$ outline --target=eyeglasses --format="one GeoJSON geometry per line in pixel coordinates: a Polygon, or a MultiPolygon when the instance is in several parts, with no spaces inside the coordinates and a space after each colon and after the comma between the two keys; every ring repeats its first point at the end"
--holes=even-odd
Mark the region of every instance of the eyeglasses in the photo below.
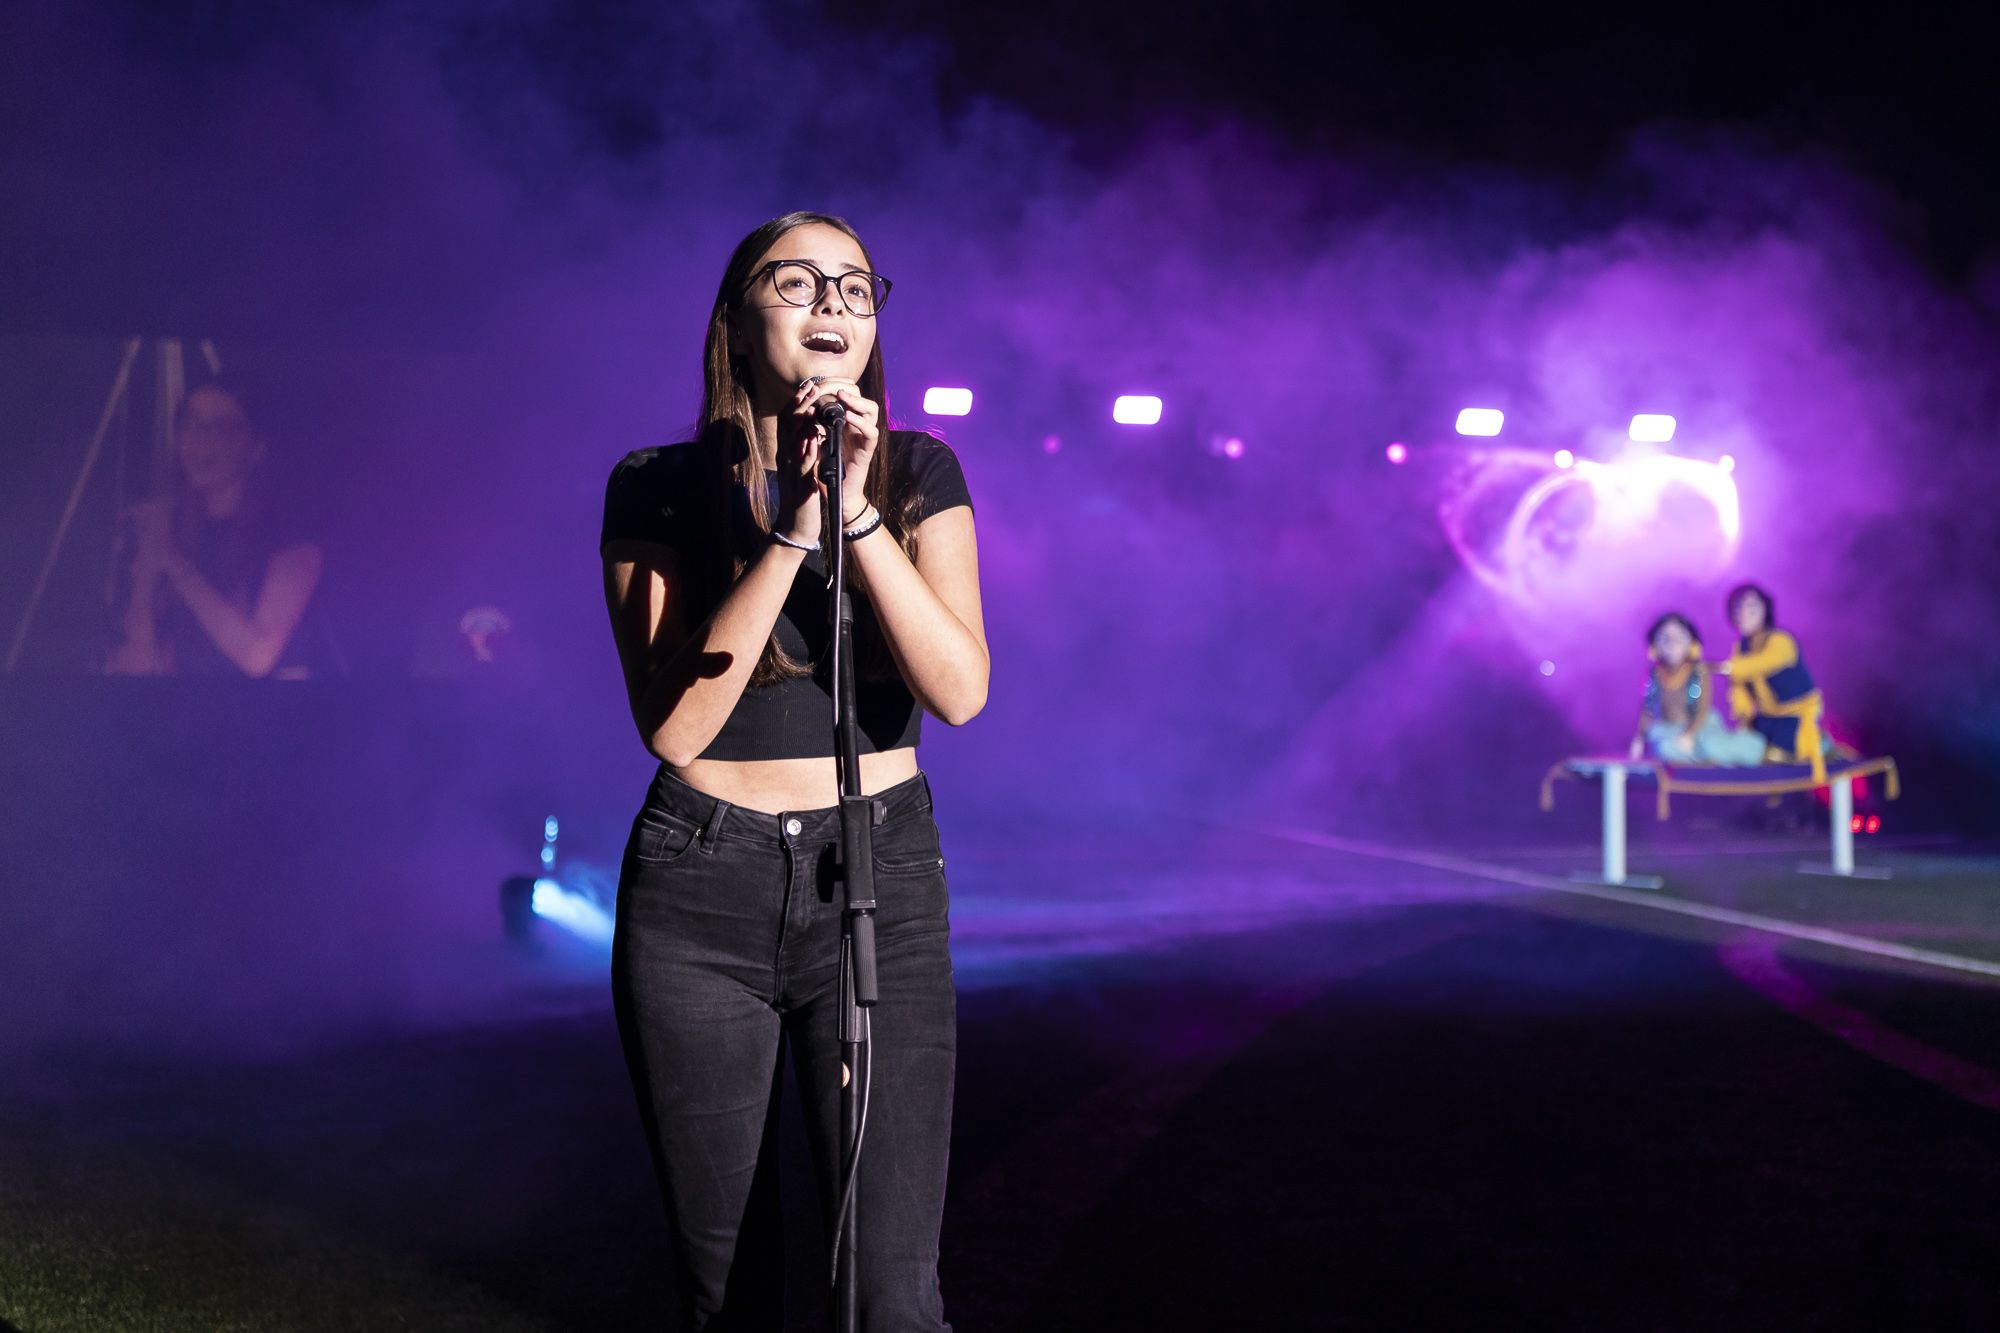
{"type": "Polygon", "coordinates": [[[775,260],[767,263],[752,276],[745,289],[746,293],[768,273],[775,293],[788,304],[802,307],[816,305],[823,297],[830,283],[836,286],[848,312],[859,318],[873,318],[885,304],[892,284],[887,278],[865,271],[851,271],[836,275],[826,274],[813,264],[802,260],[775,260]]]}

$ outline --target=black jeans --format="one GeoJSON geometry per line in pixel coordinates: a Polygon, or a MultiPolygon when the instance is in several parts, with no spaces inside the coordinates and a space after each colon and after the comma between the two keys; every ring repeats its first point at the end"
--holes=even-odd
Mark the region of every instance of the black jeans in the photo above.
{"type": "MultiPolygon", "coordinates": [[[[783,1285],[776,1175],[780,1052],[790,1046],[829,1222],[837,1177],[841,1072],[838,1043],[840,911],[831,876],[839,819],[835,808],[770,815],[729,806],[660,771],[635,822],[622,867],[613,955],[613,986],[619,1025],[670,1219],[676,1330],[781,1330],[783,1285]]],[[[945,879],[927,781],[920,775],[877,795],[874,835],[880,1003],[872,1010],[873,1078],[858,1192],[861,1246],[857,1285],[864,1330],[945,1330],[936,1270],[946,1177],[955,1063],[955,1015],[945,879]]]]}

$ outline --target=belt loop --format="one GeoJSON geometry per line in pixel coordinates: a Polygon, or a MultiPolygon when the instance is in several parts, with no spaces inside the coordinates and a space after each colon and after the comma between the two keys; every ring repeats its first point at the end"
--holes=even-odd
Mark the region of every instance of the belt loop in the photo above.
{"type": "Polygon", "coordinates": [[[701,848],[704,852],[712,852],[718,832],[726,813],[730,808],[728,803],[719,799],[715,803],[700,831],[699,839],[701,848]]]}

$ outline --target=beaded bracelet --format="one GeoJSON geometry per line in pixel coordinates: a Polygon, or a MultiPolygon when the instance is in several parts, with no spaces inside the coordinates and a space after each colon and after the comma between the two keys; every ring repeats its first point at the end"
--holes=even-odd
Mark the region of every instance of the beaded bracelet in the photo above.
{"type": "Polygon", "coordinates": [[[845,530],[842,534],[843,538],[849,541],[855,541],[872,533],[882,525],[883,519],[882,514],[876,508],[872,518],[862,526],[849,530],[845,530]]]}
{"type": "Polygon", "coordinates": [[[801,542],[793,539],[781,532],[774,530],[770,532],[770,537],[773,542],[786,547],[808,553],[816,552],[820,550],[819,544],[801,542]]]}

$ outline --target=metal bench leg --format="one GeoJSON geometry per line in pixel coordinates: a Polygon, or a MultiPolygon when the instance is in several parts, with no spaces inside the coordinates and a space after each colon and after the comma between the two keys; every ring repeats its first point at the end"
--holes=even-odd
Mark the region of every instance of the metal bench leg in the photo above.
{"type": "Polygon", "coordinates": [[[1853,798],[1852,779],[1834,782],[1830,791],[1831,821],[1831,867],[1834,874],[1848,876],[1854,873],[1853,822],[1853,798]]]}
{"type": "Polygon", "coordinates": [[[1607,882],[1617,884],[1625,882],[1627,845],[1625,824],[1626,770],[1613,765],[1604,772],[1602,788],[1602,874],[1607,882]]]}
{"type": "Polygon", "coordinates": [[[1610,764],[1602,771],[1602,862],[1600,876],[1573,875],[1572,880],[1617,886],[1651,888],[1660,888],[1664,881],[1656,876],[1630,875],[1627,868],[1626,798],[1627,771],[1622,765],[1610,764]]]}
{"type": "Polygon", "coordinates": [[[1837,779],[1830,785],[1830,842],[1831,860],[1829,864],[1808,863],[1798,867],[1802,873],[1853,878],[1888,879],[1892,873],[1885,868],[1856,866],[1854,858],[1853,819],[1853,778],[1837,779]]]}

